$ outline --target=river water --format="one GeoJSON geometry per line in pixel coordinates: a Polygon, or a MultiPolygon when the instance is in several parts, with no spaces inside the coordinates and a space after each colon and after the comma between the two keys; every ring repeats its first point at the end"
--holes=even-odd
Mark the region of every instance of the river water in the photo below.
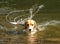
{"type": "MultiPolygon", "coordinates": [[[[31,6],[27,5],[29,6],[28,8],[26,4],[26,8],[24,5],[24,7],[22,6],[22,8],[20,3],[20,6],[16,4],[19,3],[19,0],[17,3],[13,0],[9,1],[5,0],[7,1],[2,0],[1,2],[0,0],[0,6],[1,4],[0,9],[0,44],[60,44],[60,13],[58,13],[59,10],[57,9],[57,12],[55,11],[56,9],[54,10],[51,11],[53,12],[50,12],[51,10],[47,8],[48,9],[48,13],[46,9],[45,11],[42,9],[42,11],[41,12],[36,14],[37,15],[34,15],[33,19],[37,21],[35,22],[37,22],[39,31],[37,31],[37,33],[33,35],[28,35],[28,33],[25,33],[22,31],[24,27],[20,25],[15,25],[8,23],[11,21],[16,21],[22,18],[23,19],[27,18],[29,15],[30,14],[29,11],[26,10],[30,8],[29,7],[31,8],[33,6],[29,5],[31,6]],[[8,17],[6,20],[6,16],[8,15],[8,17]],[[44,12],[46,11],[46,13],[44,12]]],[[[47,7],[44,8],[45,10],[46,8],[47,7]]],[[[25,4],[21,4],[23,5],[25,4]]]]}

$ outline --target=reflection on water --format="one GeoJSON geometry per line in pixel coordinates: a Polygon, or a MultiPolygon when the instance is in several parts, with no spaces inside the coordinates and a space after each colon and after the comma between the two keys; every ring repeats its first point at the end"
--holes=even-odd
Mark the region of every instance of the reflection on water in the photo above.
{"type": "Polygon", "coordinates": [[[28,35],[28,44],[36,44],[36,39],[37,39],[36,35],[28,35]]]}

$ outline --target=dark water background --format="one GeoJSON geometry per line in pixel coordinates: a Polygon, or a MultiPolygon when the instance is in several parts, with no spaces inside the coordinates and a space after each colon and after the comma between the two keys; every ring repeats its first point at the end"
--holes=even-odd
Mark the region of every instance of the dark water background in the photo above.
{"type": "MultiPolygon", "coordinates": [[[[0,0],[0,44],[60,44],[60,0],[0,0]],[[36,5],[36,4],[40,5],[43,4],[44,6],[45,7],[41,9],[33,18],[33,19],[37,21],[37,24],[38,22],[40,26],[41,23],[45,25],[46,23],[47,25],[49,21],[50,22],[55,21],[52,23],[50,23],[55,25],[50,25],[50,24],[46,26],[44,26],[45,30],[43,31],[39,31],[34,35],[27,35],[26,33],[22,33],[21,31],[23,28],[23,26],[17,25],[13,25],[6,21],[6,15],[10,13],[8,12],[12,12],[13,11],[25,9],[25,10],[30,8],[34,5],[36,5]]],[[[8,16],[9,21],[13,21],[13,17],[14,18],[18,16],[22,16],[23,19],[27,17],[28,15],[29,17],[29,12],[16,12],[18,13],[15,12],[13,13],[8,16]]],[[[17,20],[20,19],[19,17],[17,20]]]]}

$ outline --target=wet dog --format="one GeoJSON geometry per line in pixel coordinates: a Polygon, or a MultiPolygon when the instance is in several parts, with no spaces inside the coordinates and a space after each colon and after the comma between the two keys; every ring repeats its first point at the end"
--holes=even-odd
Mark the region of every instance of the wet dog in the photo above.
{"type": "Polygon", "coordinates": [[[36,33],[37,29],[37,24],[35,20],[26,20],[24,25],[25,29],[28,33],[32,34],[36,33]]]}

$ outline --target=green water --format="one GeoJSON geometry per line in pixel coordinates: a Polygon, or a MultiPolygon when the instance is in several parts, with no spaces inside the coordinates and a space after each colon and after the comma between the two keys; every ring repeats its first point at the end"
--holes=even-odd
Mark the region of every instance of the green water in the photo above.
{"type": "MultiPolygon", "coordinates": [[[[23,26],[19,25],[13,25],[6,21],[6,17],[7,13],[8,13],[14,10],[18,10],[27,9],[31,8],[34,4],[38,4],[39,5],[43,4],[45,7],[40,10],[33,18],[35,20],[36,20],[37,23],[42,24],[40,23],[45,23],[45,22],[54,20],[58,22],[60,22],[60,0],[32,0],[34,1],[30,0],[24,0],[26,1],[22,0],[0,0],[0,44],[60,44],[60,23],[58,23],[55,25],[48,25],[47,28],[46,26],[44,31],[39,31],[34,35],[28,35],[25,33],[20,32],[23,28],[23,26]],[[17,29],[12,29],[15,27],[17,27],[17,29]]],[[[16,13],[10,14],[10,15],[8,19],[11,21],[13,20],[13,18],[17,17],[15,16],[20,16],[24,15],[23,18],[23,19],[27,17],[29,14],[28,12],[22,12],[20,13],[16,13]]]]}

